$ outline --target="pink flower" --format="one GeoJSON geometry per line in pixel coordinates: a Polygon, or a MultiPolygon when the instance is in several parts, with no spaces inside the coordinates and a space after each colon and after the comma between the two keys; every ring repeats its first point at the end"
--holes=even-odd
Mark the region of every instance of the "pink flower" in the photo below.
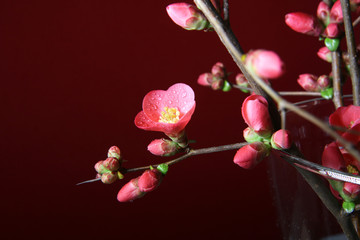
{"type": "Polygon", "coordinates": [[[337,0],[333,5],[330,12],[330,17],[332,22],[339,23],[343,22],[343,15],[341,7],[341,3],[340,0],[337,0]]]}
{"type": "Polygon", "coordinates": [[[141,197],[146,193],[141,192],[138,186],[138,181],[140,177],[137,178],[133,179],[132,179],[121,188],[117,195],[117,200],[120,202],[125,202],[132,201],[141,197]]]}
{"type": "Polygon", "coordinates": [[[322,156],[322,165],[336,170],[340,170],[342,171],[346,169],[346,165],[343,157],[336,143],[334,142],[331,143],[325,146],[322,156]]]}
{"type": "Polygon", "coordinates": [[[154,140],[149,144],[147,149],[153,154],[159,156],[171,156],[177,153],[180,148],[175,142],[163,138],[161,139],[156,139],[154,140]]]}
{"type": "Polygon", "coordinates": [[[161,182],[163,177],[162,173],[158,170],[157,169],[153,169],[151,170],[146,170],[139,178],[138,182],[138,186],[141,192],[145,192],[146,193],[154,190],[159,186],[161,182]]]}
{"type": "Polygon", "coordinates": [[[137,114],[135,121],[135,125],[139,128],[146,130],[163,132],[168,135],[175,135],[183,131],[190,120],[195,108],[194,92],[193,92],[192,88],[185,84],[181,83],[177,83],[169,88],[167,91],[159,90],[155,90],[150,92],[144,97],[142,106],[143,110],[137,114]]]}
{"type": "Polygon", "coordinates": [[[318,20],[312,16],[308,14],[300,12],[296,12],[294,13],[290,13],[285,15],[285,23],[292,29],[297,32],[313,36],[319,36],[322,31],[322,27],[318,20]]]}
{"type": "Polygon", "coordinates": [[[209,28],[209,23],[201,11],[194,5],[186,3],[175,3],[167,6],[166,9],[169,16],[176,24],[187,30],[203,30],[209,28]]]}
{"type": "Polygon", "coordinates": [[[217,63],[213,65],[211,72],[212,75],[217,78],[224,79],[228,76],[227,75],[225,67],[223,63],[219,62],[217,62],[217,63]]]}
{"type": "Polygon", "coordinates": [[[259,50],[252,51],[247,54],[245,61],[246,66],[253,71],[257,75],[261,78],[263,78],[268,79],[268,78],[272,79],[280,77],[284,72],[284,64],[280,58],[275,52],[266,50],[259,49],[259,50]]]}
{"type": "Polygon", "coordinates": [[[320,90],[319,89],[317,82],[317,76],[310,74],[301,74],[297,80],[298,83],[304,90],[312,92],[316,92],[320,90]]]}
{"type": "Polygon", "coordinates": [[[339,107],[335,112],[330,115],[329,120],[330,125],[340,127],[351,130],[352,131],[338,131],[342,136],[344,138],[349,141],[350,141],[356,145],[358,145],[360,141],[360,106],[348,105],[350,106],[343,107],[339,107]],[[358,134],[353,134],[356,133],[358,134]]]}
{"type": "Polygon", "coordinates": [[[242,110],[241,108],[243,118],[248,126],[257,134],[263,137],[270,137],[273,129],[269,112],[268,111],[268,104],[265,98],[259,95],[254,94],[247,97],[244,101],[242,105],[242,110]]]}
{"type": "Polygon", "coordinates": [[[238,150],[235,155],[233,160],[235,164],[236,164],[243,168],[247,169],[251,169],[253,168],[259,163],[268,155],[269,151],[269,150],[265,145],[264,143],[260,142],[256,142],[246,145],[238,150]]]}
{"type": "Polygon", "coordinates": [[[328,62],[332,62],[331,51],[325,46],[321,48],[320,48],[317,53],[317,54],[319,57],[320,58],[328,62]]]}
{"type": "Polygon", "coordinates": [[[197,81],[199,85],[206,86],[211,86],[211,84],[213,81],[213,75],[210,73],[204,73],[199,76],[197,81]]]}
{"type": "Polygon", "coordinates": [[[291,147],[292,143],[290,135],[290,132],[286,130],[281,129],[277,131],[272,135],[271,142],[272,147],[276,149],[288,149],[291,147]]]}

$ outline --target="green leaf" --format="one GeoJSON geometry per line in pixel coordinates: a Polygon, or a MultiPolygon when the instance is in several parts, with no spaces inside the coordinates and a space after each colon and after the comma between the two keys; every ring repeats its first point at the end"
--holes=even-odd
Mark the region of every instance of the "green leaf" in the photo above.
{"type": "Polygon", "coordinates": [[[342,207],[347,213],[351,213],[353,212],[355,208],[355,204],[354,202],[350,202],[344,201],[342,205],[342,207]]]}
{"type": "Polygon", "coordinates": [[[324,40],[325,45],[329,50],[333,52],[337,50],[340,43],[340,39],[336,38],[325,38],[325,42],[324,40]]]}
{"type": "Polygon", "coordinates": [[[327,88],[322,90],[321,91],[321,96],[326,99],[332,99],[333,97],[333,88],[327,88]]]}
{"type": "Polygon", "coordinates": [[[224,84],[222,90],[222,91],[227,92],[231,90],[231,88],[232,88],[230,83],[226,80],[225,79],[224,84]]]}
{"type": "Polygon", "coordinates": [[[168,171],[168,165],[166,164],[161,164],[157,166],[157,170],[159,170],[164,176],[168,171]]]}

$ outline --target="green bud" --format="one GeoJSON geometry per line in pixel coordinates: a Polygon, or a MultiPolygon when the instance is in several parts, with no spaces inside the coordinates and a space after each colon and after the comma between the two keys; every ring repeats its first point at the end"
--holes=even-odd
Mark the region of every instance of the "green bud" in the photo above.
{"type": "Polygon", "coordinates": [[[320,91],[322,97],[326,99],[332,99],[333,97],[333,88],[327,88],[322,90],[321,89],[321,93],[320,91]]]}
{"type": "Polygon", "coordinates": [[[355,204],[354,202],[350,202],[344,201],[342,205],[342,207],[345,211],[347,213],[351,213],[353,212],[355,208],[355,204]]]}
{"type": "Polygon", "coordinates": [[[222,91],[227,92],[231,90],[231,88],[232,88],[230,83],[226,80],[224,80],[223,87],[222,86],[222,91]]]}
{"type": "Polygon", "coordinates": [[[168,165],[166,164],[161,164],[157,166],[157,170],[159,170],[164,176],[168,171],[168,165]]]}
{"type": "Polygon", "coordinates": [[[324,40],[325,45],[329,50],[333,52],[337,50],[340,43],[340,39],[336,38],[325,38],[325,42],[324,40]]]}

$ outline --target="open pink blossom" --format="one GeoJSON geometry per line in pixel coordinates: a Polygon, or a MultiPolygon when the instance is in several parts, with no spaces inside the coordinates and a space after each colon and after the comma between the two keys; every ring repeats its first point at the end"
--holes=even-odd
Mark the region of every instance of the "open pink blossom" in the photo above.
{"type": "Polygon", "coordinates": [[[270,137],[272,132],[273,128],[269,112],[268,111],[268,104],[265,98],[259,95],[254,94],[247,97],[244,101],[242,105],[242,115],[244,120],[249,127],[256,133],[261,136],[266,137],[270,137]]]}
{"type": "Polygon", "coordinates": [[[150,92],[144,97],[142,106],[143,110],[137,114],[135,121],[135,125],[139,128],[146,130],[163,132],[168,135],[175,135],[181,132],[186,126],[190,120],[195,108],[195,104],[194,93],[191,87],[182,83],[177,83],[169,88],[167,91],[161,90],[155,90],[150,92]]]}
{"type": "Polygon", "coordinates": [[[344,107],[339,107],[335,112],[330,115],[329,120],[330,125],[340,127],[347,129],[349,129],[349,131],[338,131],[342,136],[344,138],[349,141],[350,141],[355,144],[359,144],[360,140],[360,106],[349,105],[344,107]]]}

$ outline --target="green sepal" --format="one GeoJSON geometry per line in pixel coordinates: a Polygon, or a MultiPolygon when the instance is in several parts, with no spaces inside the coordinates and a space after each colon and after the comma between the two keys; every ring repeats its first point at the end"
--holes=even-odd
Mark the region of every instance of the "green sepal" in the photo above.
{"type": "Polygon", "coordinates": [[[124,177],[125,176],[121,173],[119,172],[121,171],[117,171],[117,176],[119,179],[123,179],[124,177]]]}
{"type": "Polygon", "coordinates": [[[339,46],[340,42],[340,39],[336,38],[325,38],[324,42],[326,47],[331,51],[333,52],[337,50],[339,46]]]}
{"type": "Polygon", "coordinates": [[[167,175],[166,174],[168,171],[168,165],[166,164],[161,164],[157,166],[157,170],[159,170],[163,175],[167,175]]]}
{"type": "Polygon", "coordinates": [[[322,92],[320,92],[322,97],[326,99],[332,99],[333,97],[333,88],[329,87],[331,88],[327,88],[320,91],[322,92]]]}
{"type": "Polygon", "coordinates": [[[152,170],[155,168],[150,165],[149,169],[152,170]]]}
{"type": "Polygon", "coordinates": [[[352,213],[354,211],[355,207],[355,203],[353,202],[344,201],[342,205],[342,207],[345,211],[347,213],[352,213]]]}
{"type": "Polygon", "coordinates": [[[231,88],[232,88],[230,83],[226,80],[224,80],[224,85],[223,83],[222,91],[227,92],[231,90],[231,88]]]}

